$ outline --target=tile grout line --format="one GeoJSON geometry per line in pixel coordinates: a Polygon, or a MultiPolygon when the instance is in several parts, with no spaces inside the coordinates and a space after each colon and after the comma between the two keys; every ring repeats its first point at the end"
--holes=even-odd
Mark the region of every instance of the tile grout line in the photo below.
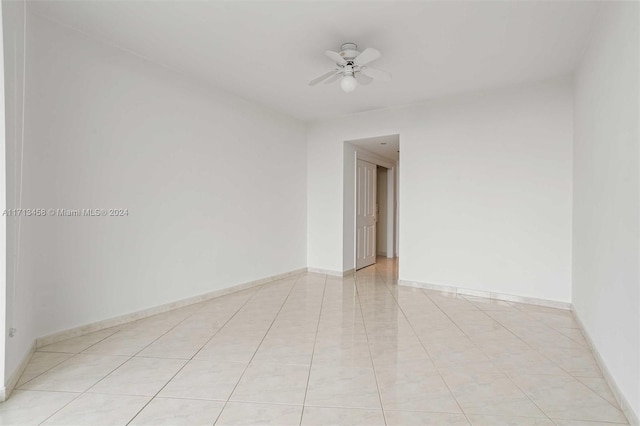
{"type": "MultiPolygon", "coordinates": [[[[211,338],[207,340],[203,346],[189,359],[179,368],[176,372],[143,406],[138,411],[125,425],[128,425],[144,410],[175,377],[183,370],[202,348],[225,326],[254,298],[262,289],[262,285],[247,298],[247,299],[223,324],[219,329],[215,331],[211,338]]],[[[194,315],[205,307],[205,305],[184,320],[185,321],[189,318],[194,315]]],[[[182,323],[182,320],[178,325],[182,323]]],[[[143,351],[146,347],[142,349],[143,351]]]]}
{"type": "Polygon", "coordinates": [[[313,348],[311,354],[311,358],[310,362],[309,369],[303,402],[303,406],[300,418],[300,425],[302,425],[306,404],[306,400],[308,392],[310,382],[311,372],[313,365],[313,360],[315,353],[319,328],[322,316],[322,312],[324,305],[324,299],[326,291],[327,281],[327,276],[325,275],[319,313],[318,318],[315,335],[313,348]]]}
{"type": "MultiPolygon", "coordinates": [[[[450,317],[448,313],[443,310],[423,289],[422,293],[454,324],[475,347],[491,361],[492,361],[491,357],[487,355],[485,351],[471,339],[469,335],[450,317]]],[[[507,380],[511,383],[542,413],[546,416],[547,419],[553,422],[548,414],[532,400],[530,396],[519,387],[508,374],[500,369],[500,374],[507,378],[507,380]]],[[[486,316],[492,320],[495,320],[484,312],[472,304],[476,310],[486,316]]],[[[513,334],[513,332],[499,322],[499,324],[513,334]]],[[[463,299],[469,303],[472,303],[465,299],[463,299]]]]}
{"type": "MultiPolygon", "coordinates": [[[[183,323],[192,317],[205,308],[205,306],[201,306],[201,307],[190,315],[186,317],[180,321],[161,335],[135,353],[133,357],[139,356],[139,354],[162,338],[175,329],[183,323]]],[[[255,292],[248,298],[246,302],[241,305],[231,316],[219,329],[214,332],[214,334],[207,342],[217,334],[219,330],[239,312],[261,289],[255,292]]],[[[154,358],[153,356],[148,358],[154,358]]]]}
{"type": "Polygon", "coordinates": [[[194,360],[197,355],[201,352],[203,348],[209,344],[227,324],[235,318],[253,299],[256,296],[264,289],[262,284],[244,303],[242,303],[240,307],[223,323],[203,345],[189,358],[189,362],[190,361],[194,360]]]}
{"type": "MultiPolygon", "coordinates": [[[[34,355],[38,352],[45,353],[59,353],[70,354],[70,357],[54,365],[42,372],[25,382],[20,385],[16,385],[15,390],[27,390],[29,389],[19,389],[23,386],[27,384],[33,380],[49,371],[63,363],[70,360],[78,355],[82,354],[84,352],[59,352],[41,351],[35,350],[34,355]]],[[[83,350],[83,351],[95,345],[112,336],[116,334],[120,330],[116,330],[115,332],[92,344],[83,350]]],[[[21,376],[25,374],[26,369],[21,376]]],[[[31,363],[31,359],[29,363],[31,363]]],[[[20,379],[19,377],[18,383],[20,379]]]]}
{"type": "MultiPolygon", "coordinates": [[[[83,395],[88,393],[89,390],[123,365],[135,357],[135,355],[130,356],[114,355],[88,354],[84,353],[85,350],[99,343],[98,341],[83,350],[83,351],[78,353],[73,356],[82,355],[82,354],[92,356],[92,355],[99,356],[112,356],[127,357],[128,359],[124,361],[109,372],[99,380],[84,391],[80,392],[76,397],[44,419],[44,420],[38,424],[41,425],[63,409],[79,398],[83,395]]],[[[145,408],[154,397],[152,397],[132,419],[126,424],[128,424],[138,415],[141,410],[145,408]]],[[[184,320],[179,322],[176,326],[196,313],[200,311],[203,307],[194,312],[193,314],[188,316],[184,320]]],[[[121,329],[114,333],[104,338],[100,342],[114,335],[121,331],[121,329]]],[[[247,302],[256,294],[257,294],[259,290],[252,294],[247,301],[247,302]]],[[[175,327],[175,326],[168,330],[167,333],[175,327]]],[[[183,366],[179,371],[185,367],[183,366]]],[[[74,357],[68,358],[70,359],[74,357]]]]}
{"type": "MultiPolygon", "coordinates": [[[[455,401],[463,416],[469,425],[471,425],[471,421],[469,419],[467,414],[462,407],[451,388],[440,371],[440,370],[434,362],[425,345],[420,338],[416,332],[411,321],[398,300],[387,286],[387,289],[391,294],[399,308],[406,320],[409,324],[416,338],[431,361],[438,375],[449,391],[451,395],[455,401]]],[[[429,299],[435,306],[439,308],[430,298],[429,299]]],[[[419,291],[426,296],[422,290],[419,291]]],[[[386,280],[382,279],[386,284],[386,280]]]]}
{"type": "Polygon", "coordinates": [[[382,279],[385,283],[385,287],[390,294],[393,299],[405,318],[411,329],[414,335],[422,347],[425,353],[433,365],[438,375],[449,391],[460,411],[460,412],[470,426],[471,424],[467,415],[463,409],[460,403],[453,392],[451,388],[442,375],[439,368],[437,367],[427,349],[424,344],[415,331],[414,327],[399,301],[394,295],[392,291],[388,288],[386,284],[386,280],[382,279]]]}
{"type": "MultiPolygon", "coordinates": [[[[578,341],[572,337],[561,331],[557,329],[555,329],[553,330],[561,334],[574,342],[579,345],[587,349],[589,349],[588,345],[582,343],[578,341]]],[[[575,329],[577,330],[583,335],[583,339],[586,340],[581,330],[579,329],[575,329]]],[[[559,327],[562,328],[564,327],[559,327]]]]}
{"type": "MultiPolygon", "coordinates": [[[[495,319],[485,312],[480,310],[491,319],[499,324],[522,342],[530,349],[541,356],[562,371],[568,376],[576,380],[600,398],[607,403],[622,412],[619,407],[606,400],[603,396],[593,390],[581,381],[579,376],[577,376],[569,372],[552,359],[527,342],[499,320],[495,319]]],[[[532,400],[528,393],[521,389],[512,377],[513,373],[503,372],[516,387],[518,387],[550,420],[554,420],[532,400]]],[[[519,311],[527,316],[528,312],[520,310],[516,305],[515,308],[519,311]]],[[[528,374],[531,376],[549,376],[544,374],[528,374]]],[[[557,331],[546,324],[543,325],[550,330],[557,331]]],[[[566,336],[568,339],[574,341],[570,337],[566,336]]],[[[482,352],[486,354],[481,348],[479,348],[482,352]]],[[[586,348],[591,353],[590,348],[586,348]]],[[[550,376],[558,376],[552,374],[550,376]]],[[[577,421],[581,419],[573,419],[577,421]]],[[[608,383],[606,388],[609,388],[608,383]]]]}
{"type": "MultiPolygon", "coordinates": [[[[532,350],[561,370],[568,376],[577,380],[599,397],[611,405],[613,405],[599,394],[592,390],[581,381],[578,376],[573,375],[557,363],[522,338],[501,322],[501,321],[494,318],[486,312],[478,308],[478,310],[489,318],[497,323],[532,350]]],[[[545,414],[550,421],[554,422],[552,418],[530,397],[529,393],[523,390],[515,381],[512,376],[513,372],[499,371],[506,376],[538,409],[545,414]]],[[[476,345],[481,352],[491,360],[491,357],[479,347],[467,333],[466,334],[461,328],[460,331],[476,345]]],[[[510,302],[518,312],[527,315],[529,312],[521,310],[517,306],[518,302],[510,302]]],[[[558,376],[553,374],[528,374],[535,376],[558,376]]],[[[549,330],[556,331],[554,328],[546,324],[542,324],[549,330]]],[[[452,322],[457,326],[457,324],[449,317],[452,322]]],[[[570,340],[575,341],[567,336],[566,337],[570,340]]],[[[433,300],[431,301],[440,308],[433,300]]],[[[462,297],[468,300],[463,294],[462,297]]],[[[573,419],[577,421],[581,419],[573,419]]],[[[448,316],[443,310],[444,314],[448,316]]],[[[430,298],[427,294],[426,296],[430,298]]],[[[469,302],[473,304],[470,300],[469,302]]]]}
{"type": "MultiPolygon", "coordinates": [[[[497,323],[506,330],[523,343],[530,349],[541,356],[562,371],[568,376],[575,379],[604,401],[621,411],[616,405],[612,404],[601,395],[590,388],[580,380],[580,376],[577,376],[569,372],[552,359],[540,351],[517,334],[499,320],[494,318],[485,311],[479,308],[477,309],[489,318],[497,323]]],[[[512,377],[514,373],[510,372],[501,371],[517,388],[530,399],[533,404],[537,407],[548,417],[550,421],[555,422],[544,410],[535,403],[528,393],[523,390],[515,381],[512,377]]],[[[528,317],[529,311],[520,309],[518,305],[529,305],[525,303],[513,302],[508,302],[516,311],[528,317]]],[[[544,322],[543,324],[545,328],[558,333],[570,340],[581,346],[584,346],[544,322]]],[[[558,376],[553,374],[528,374],[531,376],[558,376]]],[[[475,305],[475,304],[464,295],[460,295],[466,300],[475,305]]],[[[474,340],[462,330],[461,330],[472,342],[474,340]]],[[[491,359],[482,349],[478,346],[479,350],[491,359]]],[[[571,316],[575,320],[572,312],[571,316]]],[[[584,348],[591,352],[589,348],[584,348]]],[[[550,310],[555,308],[546,308],[550,310]]],[[[588,421],[590,420],[580,420],[582,421],[588,421]]],[[[571,419],[574,420],[579,420],[581,419],[571,419]]],[[[425,293],[428,298],[429,296],[425,293]]]]}
{"type": "MultiPolygon", "coordinates": [[[[202,305],[201,307],[177,323],[155,339],[132,355],[131,355],[129,359],[117,367],[116,370],[134,358],[141,358],[162,359],[166,358],[142,357],[137,356],[148,347],[173,330],[188,319],[204,308],[202,305]]],[[[108,374],[103,377],[95,383],[84,392],[82,393],[92,393],[88,391],[93,388],[105,379],[112,373],[115,371],[115,369],[108,374]]],[[[184,368],[188,361],[176,372],[176,374],[184,368]]],[[[250,300],[253,296],[253,295],[247,299],[250,300]]],[[[178,360],[184,361],[182,358],[178,360]]],[[[233,313],[232,317],[236,315],[233,313]]],[[[172,377],[175,377],[175,373],[172,377]]],[[[152,399],[156,396],[152,396],[152,399]]],[[[150,402],[150,400],[145,406],[150,402]]]]}
{"type": "MultiPolygon", "coordinates": [[[[39,424],[40,426],[56,414],[81,397],[87,393],[87,391],[123,365],[123,364],[127,362],[133,358],[133,356],[128,356],[116,355],[119,357],[125,358],[129,358],[119,364],[111,370],[104,376],[95,383],[88,388],[83,391],[78,393],[78,395],[66,404],[61,407],[48,416],[41,422],[39,424]]],[[[101,340],[89,346],[82,351],[77,353],[73,356],[64,361],[67,361],[80,355],[87,355],[92,356],[93,354],[85,354],[83,351],[105,340],[118,333],[121,330],[117,330],[117,331],[101,340]]],[[[105,355],[95,354],[97,356],[114,356],[112,355],[105,355]]]]}
{"type": "Polygon", "coordinates": [[[362,306],[362,301],[360,295],[360,291],[358,290],[357,277],[358,276],[357,271],[353,276],[355,292],[356,296],[358,300],[358,304],[360,308],[360,313],[362,318],[364,331],[367,341],[367,348],[368,348],[371,366],[373,372],[380,404],[381,412],[382,410],[383,420],[386,426],[387,424],[386,416],[382,400],[379,382],[378,379],[373,358],[370,341],[367,329],[366,322],[363,311],[362,306]]]}
{"type": "MultiPolygon", "coordinates": [[[[494,318],[483,310],[479,310],[486,316],[497,323],[523,343],[528,347],[533,350],[547,360],[567,374],[571,376],[571,375],[558,365],[543,354],[538,351],[530,345],[523,339],[515,333],[508,327],[498,320],[494,318]]],[[[503,373],[509,380],[512,383],[543,413],[552,423],[556,424],[556,422],[550,417],[548,413],[544,410],[532,399],[530,395],[519,386],[513,378],[511,373],[504,371],[500,369],[501,373],[503,373]]],[[[484,354],[491,360],[490,356],[478,346],[478,349],[484,354]]],[[[527,314],[516,307],[517,306],[513,307],[520,312],[527,314]]],[[[466,336],[471,340],[472,340],[469,336],[465,333],[466,336]]]]}
{"type": "Polygon", "coordinates": [[[252,356],[243,370],[236,383],[229,395],[218,415],[214,421],[212,425],[214,425],[218,422],[229,402],[234,393],[245,374],[256,354],[259,350],[261,346],[287,301],[291,293],[298,282],[298,277],[296,279],[289,289],[286,296],[280,306],[280,307],[274,317],[252,356]]]}
{"type": "MultiPolygon", "coordinates": [[[[49,419],[76,400],[87,393],[87,390],[94,386],[98,383],[96,382],[95,384],[90,386],[89,388],[84,391],[80,392],[78,395],[62,407],[61,407],[43,420],[43,421],[38,424],[41,425],[47,421],[49,419]]],[[[133,357],[128,357],[130,358],[126,360],[121,363],[115,367],[110,371],[101,379],[98,382],[102,380],[105,377],[109,375],[119,368],[125,363],[131,359],[133,357]]]]}

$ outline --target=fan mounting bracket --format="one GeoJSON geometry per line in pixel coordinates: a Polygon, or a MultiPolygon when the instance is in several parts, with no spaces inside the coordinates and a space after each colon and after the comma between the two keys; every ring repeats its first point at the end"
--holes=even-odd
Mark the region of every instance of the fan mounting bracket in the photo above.
{"type": "Polygon", "coordinates": [[[342,50],[338,53],[347,61],[353,61],[360,53],[357,49],[357,45],[354,43],[348,42],[350,43],[343,43],[340,48],[342,50]]]}

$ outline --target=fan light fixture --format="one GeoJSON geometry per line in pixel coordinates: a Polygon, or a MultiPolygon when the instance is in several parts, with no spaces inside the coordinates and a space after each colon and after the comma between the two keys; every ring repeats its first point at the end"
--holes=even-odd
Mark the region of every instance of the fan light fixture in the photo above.
{"type": "Polygon", "coordinates": [[[357,45],[353,43],[343,43],[340,52],[326,51],[325,55],[335,62],[335,68],[316,78],[308,84],[312,86],[324,81],[326,84],[334,82],[340,79],[340,85],[343,91],[347,93],[354,91],[358,85],[368,85],[375,79],[383,81],[391,81],[391,75],[387,72],[369,67],[368,64],[381,57],[380,52],[372,48],[368,48],[361,52],[357,50],[357,45]]]}
{"type": "Polygon", "coordinates": [[[340,84],[343,91],[347,93],[351,92],[355,90],[357,86],[357,82],[354,76],[352,75],[345,75],[341,80],[340,84]]]}

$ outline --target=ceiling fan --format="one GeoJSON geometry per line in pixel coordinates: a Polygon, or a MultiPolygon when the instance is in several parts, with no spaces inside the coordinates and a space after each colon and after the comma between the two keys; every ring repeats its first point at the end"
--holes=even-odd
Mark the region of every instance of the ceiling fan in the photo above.
{"type": "Polygon", "coordinates": [[[341,45],[341,52],[326,51],[325,55],[336,62],[336,67],[309,82],[309,86],[313,86],[323,81],[327,84],[332,83],[341,78],[340,84],[343,91],[348,92],[354,91],[358,84],[366,85],[370,84],[373,80],[391,81],[391,73],[366,66],[371,62],[381,57],[381,53],[377,50],[372,48],[366,48],[363,52],[358,52],[356,43],[345,43],[341,45]]]}

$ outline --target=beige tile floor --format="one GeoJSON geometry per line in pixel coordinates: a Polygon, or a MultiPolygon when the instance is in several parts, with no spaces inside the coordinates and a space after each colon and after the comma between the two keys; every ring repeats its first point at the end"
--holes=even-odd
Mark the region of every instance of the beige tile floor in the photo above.
{"type": "Polygon", "coordinates": [[[380,258],[378,264],[345,279],[308,273],[131,323],[40,348],[34,355],[11,398],[0,406],[0,425],[173,425],[292,424],[315,425],[342,424],[365,425],[573,425],[626,424],[570,311],[440,293],[395,285],[396,263],[380,258]]]}

